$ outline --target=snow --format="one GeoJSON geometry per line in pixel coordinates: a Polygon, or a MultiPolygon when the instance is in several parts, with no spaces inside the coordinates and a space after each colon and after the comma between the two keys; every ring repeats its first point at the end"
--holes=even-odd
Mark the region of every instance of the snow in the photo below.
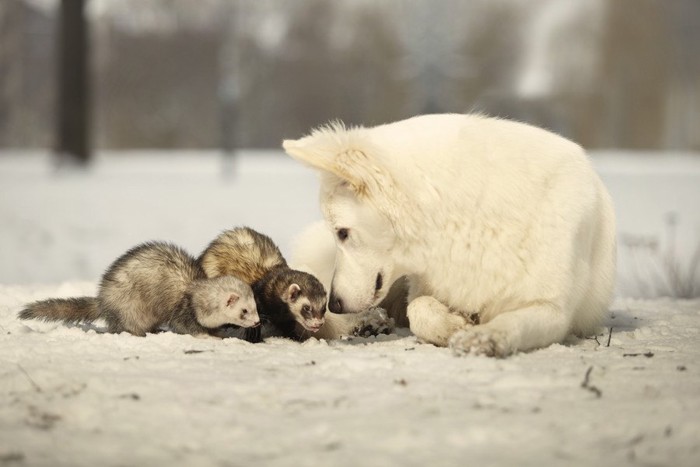
{"type": "Polygon", "coordinates": [[[301,344],[279,339],[257,345],[233,339],[217,341],[165,333],[139,338],[127,334],[113,335],[54,324],[18,321],[14,315],[25,301],[50,296],[94,293],[94,285],[77,283],[69,287],[0,286],[0,362],[0,460],[17,459],[17,465],[259,465],[283,466],[332,465],[539,465],[652,465],[695,466],[700,462],[700,346],[700,302],[618,300],[605,327],[612,327],[609,347],[607,331],[594,340],[582,340],[500,360],[478,357],[456,358],[446,349],[419,343],[404,330],[395,335],[326,342],[313,339],[301,344]]]}
{"type": "MultiPolygon", "coordinates": [[[[90,173],[52,172],[46,154],[3,154],[0,165],[0,465],[56,466],[133,465],[205,466],[414,465],[700,465],[700,301],[617,299],[597,339],[575,340],[501,360],[478,357],[454,357],[449,350],[420,343],[404,328],[389,336],[297,343],[278,338],[256,345],[232,339],[219,341],[165,333],[139,337],[103,333],[103,323],[80,327],[15,319],[23,304],[37,299],[95,294],[98,277],[111,260],[136,243],[159,238],[177,242],[196,254],[222,229],[244,223],[271,235],[288,255],[293,235],[318,216],[316,176],[274,152],[246,152],[232,166],[234,177],[221,177],[222,160],[214,153],[184,153],[174,158],[151,152],[116,156],[103,153],[90,173]]],[[[623,231],[648,226],[669,209],[681,209],[690,240],[697,225],[697,161],[682,157],[667,179],[655,165],[645,172],[641,163],[629,170],[615,153],[595,160],[615,199],[623,231]],[[647,179],[635,179],[640,173],[659,172],[652,191],[647,179]],[[639,203],[650,203],[646,211],[632,209],[639,203]]]]}

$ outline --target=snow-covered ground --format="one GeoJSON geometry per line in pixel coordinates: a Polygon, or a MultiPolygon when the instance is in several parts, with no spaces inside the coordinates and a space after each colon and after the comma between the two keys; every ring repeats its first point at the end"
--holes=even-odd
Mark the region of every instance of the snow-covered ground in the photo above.
{"type": "MultiPolygon", "coordinates": [[[[574,341],[502,360],[477,357],[455,358],[449,350],[418,343],[405,329],[388,336],[326,342],[313,339],[302,344],[279,339],[256,345],[232,339],[217,341],[163,333],[142,338],[101,333],[102,327],[74,327],[15,319],[24,303],[41,298],[94,294],[99,275],[114,258],[133,245],[149,239],[172,240],[196,254],[221,230],[244,223],[271,235],[288,254],[293,235],[318,216],[315,176],[292,161],[269,153],[247,153],[233,166],[234,178],[221,177],[221,160],[213,153],[181,154],[175,158],[151,153],[116,158],[104,154],[90,173],[53,173],[45,155],[0,156],[0,465],[58,466],[131,465],[205,466],[290,465],[404,466],[443,465],[644,465],[697,466],[700,458],[700,301],[617,299],[598,339],[574,341]]],[[[698,241],[699,159],[680,158],[670,166],[644,157],[631,166],[616,154],[601,154],[595,161],[616,201],[621,233],[642,237],[663,236],[665,212],[678,212],[678,251],[689,252],[698,241]]]]}
{"type": "Polygon", "coordinates": [[[49,296],[94,293],[94,284],[78,283],[68,286],[0,286],[0,465],[63,466],[322,466],[579,465],[602,466],[639,465],[698,466],[700,458],[700,302],[618,300],[606,325],[613,330],[601,333],[597,340],[582,340],[500,360],[479,357],[457,358],[449,350],[419,343],[404,331],[394,335],[327,342],[313,339],[302,344],[280,339],[256,345],[233,339],[214,341],[166,333],[140,338],[129,335],[111,335],[53,324],[17,321],[14,314],[24,302],[49,296]]]}

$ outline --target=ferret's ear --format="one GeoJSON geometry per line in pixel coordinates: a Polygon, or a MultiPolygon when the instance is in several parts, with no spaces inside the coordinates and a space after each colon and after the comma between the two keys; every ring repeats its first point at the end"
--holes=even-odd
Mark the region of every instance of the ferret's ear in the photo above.
{"type": "Polygon", "coordinates": [[[234,305],[239,300],[240,296],[234,293],[231,293],[228,298],[227,301],[227,306],[230,307],[234,305]]]}
{"type": "Polygon", "coordinates": [[[285,294],[285,302],[290,303],[294,303],[298,298],[301,293],[301,289],[299,285],[292,283],[288,288],[285,294]]]}

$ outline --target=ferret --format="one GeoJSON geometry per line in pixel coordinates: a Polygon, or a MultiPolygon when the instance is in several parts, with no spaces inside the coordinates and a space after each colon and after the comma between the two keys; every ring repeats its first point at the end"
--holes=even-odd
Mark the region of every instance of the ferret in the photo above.
{"type": "Polygon", "coordinates": [[[300,340],[308,336],[305,331],[315,333],[323,326],[326,307],[326,290],[318,279],[310,274],[289,268],[279,249],[269,237],[247,227],[238,227],[224,232],[211,242],[197,260],[206,275],[211,278],[234,274],[252,287],[254,295],[263,324],[262,328],[244,331],[244,336],[236,335],[252,342],[258,342],[267,336],[280,336],[300,340]]]}
{"type": "Polygon", "coordinates": [[[43,300],[32,303],[19,313],[19,319],[39,319],[72,323],[93,321],[102,318],[107,322],[108,332],[115,333],[126,331],[137,336],[145,336],[147,332],[154,332],[164,325],[174,332],[202,337],[210,336],[213,329],[226,324],[231,324],[244,327],[253,327],[261,325],[252,289],[239,278],[228,276],[209,280],[193,256],[177,246],[163,242],[147,242],[132,248],[112,263],[102,277],[97,297],[83,297],[43,300]]]}

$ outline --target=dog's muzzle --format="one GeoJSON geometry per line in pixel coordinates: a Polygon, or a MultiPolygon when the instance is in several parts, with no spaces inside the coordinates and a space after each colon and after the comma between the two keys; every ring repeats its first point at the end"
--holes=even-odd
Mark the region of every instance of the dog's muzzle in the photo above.
{"type": "Polygon", "coordinates": [[[331,293],[328,307],[330,311],[334,313],[341,314],[345,311],[343,311],[343,306],[342,299],[336,295],[332,292],[331,293]]]}

